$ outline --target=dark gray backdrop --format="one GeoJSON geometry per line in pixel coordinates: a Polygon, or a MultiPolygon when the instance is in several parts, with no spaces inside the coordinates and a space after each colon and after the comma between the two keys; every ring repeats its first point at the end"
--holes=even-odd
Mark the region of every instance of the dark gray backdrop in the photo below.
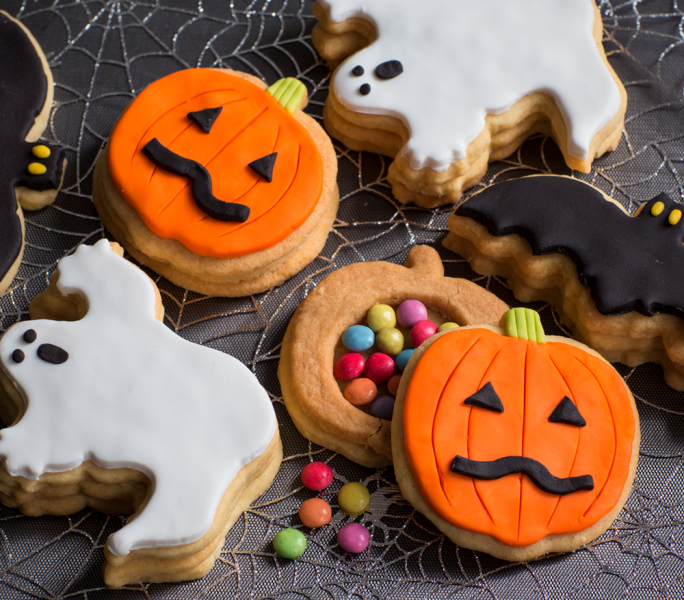
{"type": "MultiPolygon", "coordinates": [[[[286,459],[271,489],[240,519],[228,537],[220,561],[203,580],[185,584],[151,585],[110,592],[101,586],[102,544],[123,521],[86,510],[71,517],[28,518],[11,509],[0,507],[0,597],[28,599],[296,598],[659,599],[684,597],[684,511],[683,507],[684,395],[666,388],[659,368],[650,365],[631,370],[618,366],[637,398],[642,424],[641,457],[634,491],[614,527],[591,546],[571,555],[549,557],[529,563],[511,564],[455,547],[401,498],[391,469],[376,471],[362,468],[305,441],[295,430],[282,403],[276,373],[280,345],[287,322],[300,301],[328,272],[354,262],[383,259],[402,264],[411,245],[425,242],[439,249],[449,275],[470,278],[516,305],[504,282],[476,276],[460,258],[440,247],[451,207],[429,210],[400,206],[392,197],[385,179],[387,160],[372,154],[357,154],[336,143],[340,164],[341,209],[326,247],[316,261],[282,287],[245,299],[208,299],[176,287],[153,275],[162,292],[168,326],[185,338],[232,354],[251,366],[272,397],[281,427],[286,459]],[[296,563],[275,559],[270,541],[280,527],[300,526],[296,513],[302,501],[313,494],[299,488],[299,472],[310,458],[328,461],[337,475],[327,499],[336,507],[336,492],[345,481],[360,480],[370,486],[372,510],[360,519],[374,534],[370,551],[348,559],[335,544],[335,530],[349,519],[336,514],[331,525],[309,537],[308,552],[296,563]]],[[[0,331],[27,317],[28,300],[44,288],[57,260],[82,243],[92,243],[106,235],[91,202],[92,168],[119,113],[140,90],[161,76],[185,67],[230,67],[256,74],[270,83],[283,76],[296,76],[306,83],[312,99],[307,112],[320,118],[330,75],[313,50],[309,36],[313,23],[310,0],[166,0],[137,2],[126,0],[0,0],[0,7],[21,19],[42,45],[54,73],[56,105],[45,138],[66,146],[69,162],[64,189],[53,206],[27,216],[27,249],[16,281],[0,299],[0,331]]],[[[491,166],[483,183],[537,173],[572,174],[596,185],[631,209],[664,190],[682,198],[684,48],[683,41],[684,4],[675,0],[605,1],[599,2],[606,30],[605,49],[630,94],[625,131],[618,151],[595,162],[595,170],[588,176],[569,172],[554,142],[537,136],[512,156],[491,166]]],[[[553,309],[537,303],[547,332],[561,333],[553,309]]]]}

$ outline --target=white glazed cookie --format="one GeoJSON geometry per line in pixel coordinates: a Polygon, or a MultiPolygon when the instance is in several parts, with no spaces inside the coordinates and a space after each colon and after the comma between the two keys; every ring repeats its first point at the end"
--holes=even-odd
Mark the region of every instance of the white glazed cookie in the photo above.
{"type": "Polygon", "coordinates": [[[462,190],[472,186],[484,175],[489,161],[501,159],[514,151],[532,132],[548,133],[557,141],[570,167],[588,173],[593,159],[618,146],[626,107],[626,92],[604,56],[601,17],[593,0],[478,0],[431,0],[417,5],[410,0],[318,0],[313,10],[319,21],[312,38],[317,49],[333,66],[350,55],[334,73],[324,118],[328,131],[353,149],[376,151],[396,158],[388,176],[398,200],[433,206],[459,200],[462,190]]]}
{"type": "Polygon", "coordinates": [[[142,581],[173,581],[199,578],[211,568],[222,547],[225,534],[241,512],[269,486],[278,468],[282,454],[277,423],[268,395],[248,368],[231,356],[181,339],[161,322],[163,311],[157,289],[145,274],[113,250],[106,239],[91,247],[81,245],[74,255],[61,260],[48,290],[34,299],[30,314],[62,319],[16,323],[0,340],[1,393],[4,420],[18,419],[0,433],[0,455],[4,461],[0,476],[0,500],[30,515],[69,514],[88,506],[112,513],[135,512],[128,524],[109,537],[105,549],[105,581],[111,588],[142,581]]]}

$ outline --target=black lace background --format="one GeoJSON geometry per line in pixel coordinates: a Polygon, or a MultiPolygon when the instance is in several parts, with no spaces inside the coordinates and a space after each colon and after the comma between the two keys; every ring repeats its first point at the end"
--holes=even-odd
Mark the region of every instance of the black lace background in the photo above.
{"type": "MultiPolygon", "coordinates": [[[[462,259],[440,247],[451,207],[432,210],[401,206],[393,198],[385,179],[387,159],[371,154],[357,154],[336,143],[340,164],[341,206],[335,226],[321,255],[310,266],[278,289],[245,299],[206,298],[174,286],[151,273],[163,293],[167,325],[186,339],[233,354],[251,366],[271,396],[280,422],[286,457],[272,487],[236,524],[214,569],[203,580],[181,584],[134,586],[113,592],[102,584],[103,543],[123,522],[88,510],[69,517],[30,518],[0,506],[0,599],[30,599],[321,598],[667,599],[684,597],[684,475],[684,395],[665,386],[660,369],[650,364],[633,370],[617,365],[636,396],[642,425],[641,456],[634,489],[624,510],[608,532],[586,548],[570,555],[552,556],[528,563],[512,564],[456,547],[402,499],[391,469],[376,471],[363,468],[305,441],[294,428],[283,405],[276,375],[280,346],[288,320],[307,293],[331,271],[357,261],[386,260],[402,264],[412,245],[425,242],[440,250],[448,275],[470,278],[516,305],[504,281],[476,276],[462,259]],[[311,459],[328,461],[337,476],[326,497],[336,510],[336,492],[345,481],[360,480],[370,487],[372,507],[361,520],[372,532],[372,545],[366,553],[351,559],[335,545],[335,531],[349,519],[335,513],[332,524],[308,536],[309,547],[299,562],[276,559],[270,541],[280,527],[301,527],[296,513],[302,501],[313,495],[299,486],[300,469],[311,459]]],[[[230,67],[254,73],[270,83],[283,76],[296,76],[307,85],[312,100],[307,111],[320,119],[330,74],[310,44],[311,0],[147,0],[0,0],[0,7],[22,20],[43,46],[56,80],[55,105],[45,139],[65,145],[69,162],[64,188],[53,206],[27,215],[26,252],[16,281],[0,299],[0,332],[27,315],[28,300],[44,288],[57,260],[82,243],[91,244],[106,235],[91,202],[92,169],[120,112],[145,85],[175,70],[190,67],[230,67]]],[[[618,150],[596,162],[590,176],[569,172],[553,142],[539,136],[530,140],[514,155],[491,166],[482,185],[508,178],[547,172],[570,174],[591,182],[632,209],[664,190],[682,199],[684,143],[684,34],[684,5],[677,0],[609,1],[599,1],[605,27],[605,47],[630,96],[625,130],[618,150]]],[[[561,333],[553,308],[537,303],[547,333],[561,333]]]]}

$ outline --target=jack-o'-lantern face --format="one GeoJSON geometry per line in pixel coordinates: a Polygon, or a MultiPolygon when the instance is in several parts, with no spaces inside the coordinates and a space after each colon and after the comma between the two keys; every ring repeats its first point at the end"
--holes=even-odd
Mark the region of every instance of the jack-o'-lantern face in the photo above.
{"type": "Polygon", "coordinates": [[[109,169],[115,186],[153,232],[162,238],[175,239],[197,254],[219,258],[238,257],[274,246],[302,225],[313,211],[321,195],[323,183],[323,163],[315,142],[298,119],[269,93],[243,78],[213,69],[189,69],[166,76],[150,85],[132,102],[113,131],[109,146],[109,169]]]}
{"type": "Polygon", "coordinates": [[[528,546],[551,534],[563,534],[581,531],[597,522],[618,504],[629,473],[635,435],[635,418],[626,384],[608,363],[572,344],[557,341],[545,343],[538,315],[529,310],[527,324],[536,322],[542,343],[508,337],[485,328],[458,329],[435,340],[420,359],[412,375],[404,406],[405,442],[408,463],[426,501],[442,519],[462,529],[492,536],[508,546],[528,546]]]}

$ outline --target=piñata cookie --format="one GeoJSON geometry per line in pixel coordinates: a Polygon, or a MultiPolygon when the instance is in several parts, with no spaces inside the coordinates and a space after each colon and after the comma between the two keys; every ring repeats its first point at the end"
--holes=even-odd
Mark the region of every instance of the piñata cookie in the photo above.
{"type": "Polygon", "coordinates": [[[61,185],[65,164],[63,149],[38,141],[47,126],[53,99],[53,78],[47,61],[39,45],[27,28],[4,12],[0,10],[0,55],[2,59],[0,70],[0,113],[3,136],[0,154],[0,295],[8,288],[17,273],[23,254],[25,229],[23,210],[38,210],[53,202],[61,185]]]}
{"type": "Polygon", "coordinates": [[[506,314],[505,329],[483,326],[463,327],[431,338],[416,351],[409,362],[397,396],[392,432],[395,474],[404,497],[459,546],[485,552],[504,560],[527,561],[551,552],[570,552],[595,539],[609,528],[628,499],[636,469],[640,442],[639,417],[631,392],[615,369],[597,353],[568,338],[545,336],[537,313],[528,309],[513,309],[506,314]]]}
{"type": "Polygon", "coordinates": [[[228,530],[248,505],[268,488],[281,463],[282,451],[277,422],[269,397],[247,366],[227,354],[185,341],[162,323],[163,308],[157,287],[142,271],[122,257],[122,248],[103,239],[92,247],[80,246],[72,256],[61,259],[47,289],[30,303],[31,321],[14,324],[0,340],[0,417],[11,426],[0,431],[0,501],[30,516],[72,514],[88,506],[109,514],[134,514],[125,526],[106,539],[104,581],[110,588],[143,582],[167,582],[197,579],[209,571],[220,554],[228,530]]]}
{"type": "Polygon", "coordinates": [[[313,118],[301,112],[307,101],[306,88],[294,79],[282,79],[266,90],[263,81],[244,73],[215,69],[187,69],[164,77],[145,88],[122,114],[95,169],[94,203],[104,223],[132,256],[179,286],[207,295],[240,296],[262,292],[285,281],[313,261],[324,245],[335,218],[340,196],[336,185],[337,159],[329,138],[313,118]]]}
{"type": "MultiPolygon", "coordinates": [[[[330,274],[301,303],[291,320],[284,338],[278,371],[284,403],[295,425],[304,437],[365,466],[378,467],[392,464],[391,423],[381,410],[375,413],[349,400],[348,386],[358,384],[389,388],[388,375],[401,374],[401,360],[391,349],[375,347],[373,339],[356,348],[360,352],[346,352],[355,342],[348,339],[348,330],[356,326],[367,329],[366,323],[378,331],[402,327],[396,318],[408,325],[400,308],[406,301],[423,306],[427,318],[437,326],[449,322],[459,325],[478,323],[497,325],[508,307],[494,295],[470,281],[445,276],[442,262],[435,249],[425,246],[411,248],[405,267],[382,261],[349,265],[330,274]],[[343,356],[351,355],[364,365],[352,364],[348,367],[359,371],[348,376],[340,372],[338,363],[343,356]],[[391,372],[377,378],[373,373],[385,368],[383,360],[390,364],[391,372]],[[371,355],[381,358],[375,364],[371,355]]],[[[391,395],[391,388],[380,395],[391,395]]],[[[410,335],[405,328],[403,336],[410,335]]]]}
{"type": "Polygon", "coordinates": [[[464,190],[476,184],[486,173],[488,163],[510,155],[533,133],[549,134],[558,144],[570,168],[589,173],[593,159],[617,147],[623,127],[627,101],[626,91],[608,62],[602,44],[602,20],[594,0],[429,0],[419,3],[408,0],[316,0],[313,11],[318,20],[311,38],[320,55],[333,66],[343,60],[333,75],[324,114],[327,131],[352,149],[376,152],[395,158],[387,174],[397,200],[432,207],[459,201],[464,190]]]}
{"type": "Polygon", "coordinates": [[[663,194],[643,204],[635,216],[630,216],[623,207],[589,184],[568,177],[534,176],[500,183],[486,188],[459,206],[448,222],[450,233],[444,241],[446,247],[465,257],[477,273],[506,277],[519,301],[543,300],[552,304],[574,337],[598,351],[611,362],[620,362],[633,367],[649,361],[661,364],[667,384],[680,391],[684,390],[684,274],[681,266],[684,260],[682,205],[663,194]]]}

